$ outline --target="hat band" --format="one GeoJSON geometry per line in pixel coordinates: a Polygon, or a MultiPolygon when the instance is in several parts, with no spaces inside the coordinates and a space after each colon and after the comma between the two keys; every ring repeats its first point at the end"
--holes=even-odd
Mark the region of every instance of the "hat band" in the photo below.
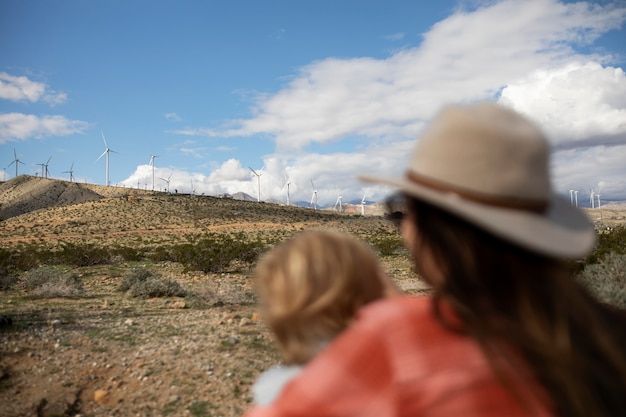
{"type": "Polygon", "coordinates": [[[450,192],[459,195],[461,198],[486,205],[504,208],[527,211],[537,213],[544,213],[548,207],[548,203],[544,201],[524,199],[519,199],[504,197],[496,197],[474,192],[459,188],[422,176],[411,171],[407,171],[406,176],[410,181],[434,190],[442,192],[450,192]]]}

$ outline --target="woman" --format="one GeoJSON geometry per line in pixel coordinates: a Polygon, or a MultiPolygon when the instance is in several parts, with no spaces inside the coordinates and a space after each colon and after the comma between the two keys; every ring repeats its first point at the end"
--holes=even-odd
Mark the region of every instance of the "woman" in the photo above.
{"type": "Polygon", "coordinates": [[[522,416],[626,416],[626,360],[623,322],[616,323],[616,313],[598,302],[572,278],[563,259],[581,257],[592,249],[596,234],[585,216],[552,191],[549,176],[549,145],[538,128],[517,113],[489,102],[467,106],[448,106],[441,111],[422,135],[403,179],[361,178],[366,181],[395,186],[405,198],[400,228],[405,242],[412,254],[421,276],[434,288],[428,297],[396,297],[364,307],[357,322],[314,359],[303,373],[288,385],[272,407],[253,409],[248,416],[522,416]]]}

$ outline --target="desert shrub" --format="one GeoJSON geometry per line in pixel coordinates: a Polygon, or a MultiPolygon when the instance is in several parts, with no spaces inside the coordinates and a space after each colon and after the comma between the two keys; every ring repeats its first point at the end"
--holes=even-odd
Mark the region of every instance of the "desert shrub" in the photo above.
{"type": "Polygon", "coordinates": [[[84,287],[81,279],[75,272],[69,272],[57,267],[46,266],[43,266],[30,270],[24,273],[22,280],[24,288],[28,291],[30,296],[38,298],[53,298],[57,297],[72,298],[78,297],[84,294],[84,287]]]}
{"type": "Polygon", "coordinates": [[[229,235],[207,234],[196,240],[176,245],[170,248],[169,252],[170,256],[170,260],[183,264],[186,270],[197,270],[209,273],[214,273],[227,271],[229,267],[237,266],[235,267],[250,266],[255,262],[262,251],[266,248],[266,244],[260,241],[247,241],[244,234],[238,234],[233,237],[229,235]]]}
{"type": "Polygon", "coordinates": [[[11,289],[17,281],[17,277],[13,275],[0,275],[0,291],[5,291],[11,289]]]}
{"type": "Polygon", "coordinates": [[[589,288],[591,292],[595,294],[597,298],[606,303],[622,308],[626,308],[626,254],[622,254],[611,252],[604,257],[601,262],[593,264],[588,264],[579,275],[580,280],[589,288]]]}
{"type": "Polygon", "coordinates": [[[111,255],[119,257],[125,261],[139,261],[144,259],[145,255],[143,251],[137,249],[132,247],[122,246],[118,246],[110,250],[111,255]]]}
{"type": "Polygon", "coordinates": [[[173,261],[175,260],[171,252],[170,248],[159,246],[154,249],[153,252],[147,255],[148,258],[156,262],[173,261]]]}
{"type": "Polygon", "coordinates": [[[39,247],[35,245],[20,245],[10,249],[4,248],[0,248],[0,276],[16,276],[19,272],[26,271],[46,263],[52,257],[49,249],[39,247]]]}
{"type": "Polygon", "coordinates": [[[20,262],[16,258],[15,252],[4,248],[0,248],[0,276],[4,277],[8,277],[13,275],[17,269],[17,264],[20,262]]]}
{"type": "Polygon", "coordinates": [[[142,268],[135,268],[127,275],[123,279],[117,291],[125,292],[132,297],[143,298],[168,297],[172,296],[183,297],[186,295],[186,291],[182,288],[178,282],[170,279],[163,279],[152,272],[142,268]]]}
{"type": "Polygon", "coordinates": [[[604,257],[611,253],[622,254],[626,254],[626,226],[617,226],[612,229],[599,233],[596,248],[585,260],[585,264],[591,264],[601,262],[604,257]]]}
{"type": "Polygon", "coordinates": [[[223,282],[208,282],[203,285],[197,290],[187,295],[191,305],[198,308],[218,306],[229,305],[233,305],[252,304],[256,302],[254,291],[246,291],[242,285],[232,282],[225,281],[223,282]]]}
{"type": "Polygon", "coordinates": [[[391,256],[397,253],[397,251],[404,248],[402,239],[399,235],[397,236],[376,236],[368,238],[368,243],[377,251],[379,255],[383,257],[387,256],[391,256]]]}
{"type": "Polygon", "coordinates": [[[67,243],[68,242],[62,244],[61,248],[54,253],[53,263],[81,267],[102,264],[108,264],[111,260],[111,254],[107,248],[99,247],[93,244],[83,244],[67,243]]]}

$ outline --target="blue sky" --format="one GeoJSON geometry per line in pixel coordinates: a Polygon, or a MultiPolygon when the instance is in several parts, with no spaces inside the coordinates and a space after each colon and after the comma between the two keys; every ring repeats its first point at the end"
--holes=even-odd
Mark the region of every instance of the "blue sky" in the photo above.
{"type": "Polygon", "coordinates": [[[0,2],[0,166],[4,180],[15,176],[14,150],[19,160],[18,174],[40,175],[47,160],[50,178],[68,179],[71,167],[75,181],[105,184],[105,162],[102,132],[110,148],[109,177],[111,185],[152,189],[151,155],[156,155],[154,188],[174,190],[212,195],[242,191],[257,197],[257,181],[249,166],[261,174],[261,199],[287,200],[286,176],[290,182],[291,200],[311,201],[313,180],[321,204],[335,204],[338,192],[345,200],[381,200],[390,190],[360,183],[354,177],[361,173],[400,175],[425,123],[445,103],[493,100],[511,106],[541,124],[553,146],[552,169],[555,189],[568,197],[570,189],[579,190],[580,204],[587,203],[592,189],[606,200],[626,200],[626,3],[622,1],[563,2],[558,0],[444,1],[437,2],[349,0],[285,1],[89,1],[8,0],[0,2]]]}

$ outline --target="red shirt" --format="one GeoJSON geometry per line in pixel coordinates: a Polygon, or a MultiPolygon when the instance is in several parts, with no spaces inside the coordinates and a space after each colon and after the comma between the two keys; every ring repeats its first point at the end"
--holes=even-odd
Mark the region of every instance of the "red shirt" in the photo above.
{"type": "Polygon", "coordinates": [[[470,338],[450,332],[441,326],[432,313],[432,299],[428,297],[407,297],[394,298],[375,303],[363,309],[357,321],[306,367],[303,373],[286,386],[276,402],[266,407],[254,407],[244,417],[287,416],[363,416],[382,417],[387,416],[478,417],[491,416],[495,417],[548,416],[554,415],[536,398],[543,391],[532,381],[518,374],[516,385],[524,399],[525,407],[498,381],[477,344],[470,338]]]}

